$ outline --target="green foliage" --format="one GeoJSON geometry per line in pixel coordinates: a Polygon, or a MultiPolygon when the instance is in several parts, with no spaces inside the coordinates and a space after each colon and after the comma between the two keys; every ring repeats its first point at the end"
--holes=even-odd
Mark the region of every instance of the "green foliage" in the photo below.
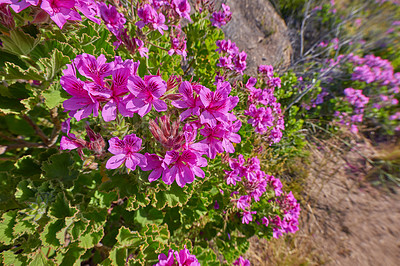
{"type": "MultiPolygon", "coordinates": [[[[25,21],[33,21],[28,9],[18,14],[15,29],[0,33],[0,38],[3,45],[0,49],[0,227],[0,262],[6,265],[77,265],[81,264],[106,265],[151,265],[157,263],[159,253],[167,254],[170,249],[180,250],[186,247],[197,257],[202,265],[230,264],[249,249],[248,237],[256,236],[271,239],[272,229],[256,223],[242,225],[241,216],[230,194],[237,189],[227,185],[224,179],[229,168],[227,158],[219,155],[204,167],[205,177],[183,187],[158,181],[150,183],[148,177],[149,173],[140,170],[128,171],[124,168],[106,170],[105,164],[110,154],[97,154],[86,149],[66,152],[59,151],[60,136],[73,138],[70,131],[67,136],[61,132],[62,123],[67,117],[62,108],[62,103],[70,97],[60,85],[60,78],[67,65],[79,54],[87,53],[97,57],[103,54],[109,60],[114,60],[116,56],[141,62],[137,73],[142,76],[159,72],[165,81],[172,75],[180,76],[185,80],[200,81],[202,85],[214,89],[215,78],[219,71],[216,64],[220,55],[216,51],[216,41],[224,38],[223,32],[211,26],[208,11],[192,14],[192,23],[182,26],[182,34],[186,34],[188,55],[185,61],[180,55],[168,55],[170,35],[167,31],[162,36],[159,32],[140,31],[132,21],[128,21],[129,35],[141,34],[145,36],[149,49],[148,58],[141,57],[122,45],[116,50],[113,44],[116,39],[103,23],[99,25],[86,19],[78,23],[67,23],[62,31],[49,23],[25,25],[25,21]]],[[[150,119],[155,119],[152,113],[142,118],[137,115],[124,119],[120,117],[109,123],[104,123],[101,118],[90,117],[90,126],[106,140],[114,136],[121,137],[134,132],[143,136],[143,145],[146,151],[156,152],[159,145],[148,130],[150,119]]],[[[268,155],[274,158],[269,169],[273,174],[283,159],[299,155],[304,143],[300,131],[303,121],[298,118],[298,109],[292,108],[287,112],[286,130],[283,143],[269,147],[268,155]]],[[[239,132],[243,142],[237,144],[232,159],[240,154],[246,157],[255,156],[257,147],[263,144],[243,115],[238,112],[243,125],[239,132]]],[[[259,221],[265,216],[281,215],[273,199],[276,195],[269,190],[263,200],[255,204],[254,208],[257,212],[253,219],[259,221]]],[[[284,85],[275,94],[285,107],[293,97],[297,76],[288,73],[282,80],[284,85]]],[[[84,133],[85,121],[71,120],[71,124],[76,137],[89,142],[94,142],[89,133],[84,133]]],[[[231,93],[241,99],[237,109],[243,112],[247,95],[237,85],[231,93]]],[[[174,111],[173,115],[176,119],[179,114],[174,111]]]]}

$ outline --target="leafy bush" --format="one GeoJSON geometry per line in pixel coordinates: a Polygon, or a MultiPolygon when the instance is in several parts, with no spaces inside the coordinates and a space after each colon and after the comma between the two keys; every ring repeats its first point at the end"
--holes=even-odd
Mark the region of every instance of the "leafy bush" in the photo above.
{"type": "MultiPolygon", "coordinates": [[[[231,15],[227,6],[215,14],[207,1],[198,1],[194,12],[186,0],[138,2],[135,6],[129,1],[110,1],[106,3],[91,0],[69,1],[7,1],[1,1],[1,99],[0,103],[1,137],[1,201],[0,246],[2,263],[9,265],[30,264],[34,265],[87,263],[104,265],[151,264],[213,265],[231,263],[244,264],[249,262],[240,257],[249,247],[248,239],[254,235],[268,239],[298,230],[299,205],[291,193],[283,192],[280,180],[266,173],[260,147],[270,145],[280,157],[291,144],[291,140],[300,126],[293,118],[285,125],[291,128],[287,136],[282,133],[285,127],[281,107],[273,93],[284,99],[283,89],[290,89],[293,76],[283,85],[270,66],[260,66],[260,77],[242,80],[243,71],[246,67],[246,52],[240,52],[234,43],[223,40],[224,35],[217,27],[228,22],[231,15]],[[278,144],[283,136],[285,145],[278,144]]],[[[297,112],[292,108],[289,116],[297,112]]]]}

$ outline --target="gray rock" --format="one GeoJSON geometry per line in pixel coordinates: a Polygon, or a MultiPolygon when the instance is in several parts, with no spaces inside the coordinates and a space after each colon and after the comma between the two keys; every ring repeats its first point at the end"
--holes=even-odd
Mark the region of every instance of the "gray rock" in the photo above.
{"type": "MultiPolygon", "coordinates": [[[[232,16],[232,20],[226,25],[222,27],[227,39],[234,41],[240,50],[244,50],[248,54],[246,74],[253,75],[257,74],[257,69],[260,64],[269,65],[273,65],[276,70],[284,70],[289,66],[292,53],[292,48],[288,34],[288,30],[284,21],[276,12],[274,8],[268,0],[227,0],[226,3],[231,8],[232,16]]],[[[220,3],[216,3],[216,8],[220,8],[220,3]]]]}

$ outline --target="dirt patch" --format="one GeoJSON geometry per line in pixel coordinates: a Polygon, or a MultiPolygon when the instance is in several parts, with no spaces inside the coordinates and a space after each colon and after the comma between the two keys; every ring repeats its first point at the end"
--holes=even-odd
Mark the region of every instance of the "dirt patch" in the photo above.
{"type": "Polygon", "coordinates": [[[299,265],[303,264],[314,265],[400,265],[400,191],[397,187],[390,190],[392,191],[377,189],[364,180],[369,170],[365,157],[370,157],[377,151],[365,141],[358,141],[358,143],[352,143],[353,149],[347,150],[339,143],[331,140],[319,144],[319,149],[314,147],[310,148],[311,156],[310,174],[307,180],[304,195],[300,231],[293,236],[289,236],[285,239],[267,242],[252,240],[249,256],[254,265],[299,265]]]}

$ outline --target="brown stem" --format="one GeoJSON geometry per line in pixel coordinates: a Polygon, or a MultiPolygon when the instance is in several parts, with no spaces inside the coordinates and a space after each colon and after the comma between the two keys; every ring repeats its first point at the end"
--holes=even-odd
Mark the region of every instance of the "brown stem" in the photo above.
{"type": "Polygon", "coordinates": [[[170,50],[167,49],[154,44],[146,40],[145,41],[145,42],[155,47],[163,50],[168,52],[170,50]]]}
{"type": "Polygon", "coordinates": [[[183,75],[184,76],[188,73],[194,63],[195,59],[196,58],[193,58],[188,67],[185,71],[183,75]]]}
{"type": "Polygon", "coordinates": [[[56,106],[55,108],[51,109],[50,112],[51,119],[54,125],[53,132],[52,130],[51,136],[47,145],[48,147],[52,147],[57,141],[59,134],[61,130],[61,123],[58,117],[58,110],[56,106]]]}
{"type": "Polygon", "coordinates": [[[36,133],[42,140],[46,145],[49,143],[49,139],[48,138],[44,133],[29,116],[25,115],[22,115],[22,116],[29,124],[35,131],[36,133]]]}

